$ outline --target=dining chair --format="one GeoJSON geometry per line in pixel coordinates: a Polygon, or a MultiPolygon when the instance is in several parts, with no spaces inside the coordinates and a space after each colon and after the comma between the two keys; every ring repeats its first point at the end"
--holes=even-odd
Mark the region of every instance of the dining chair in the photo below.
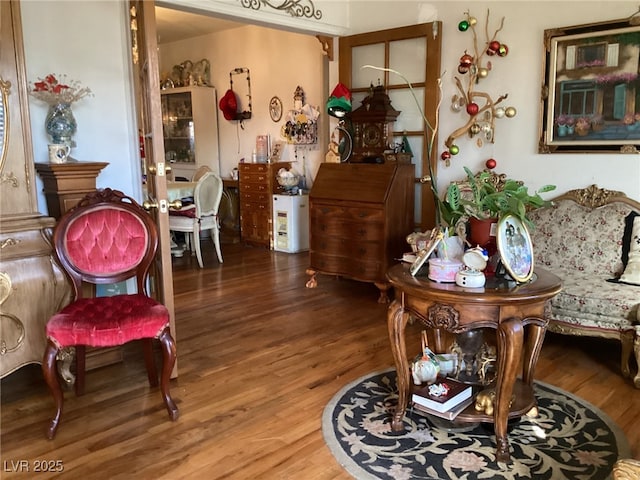
{"type": "Polygon", "coordinates": [[[200,233],[204,231],[210,231],[219,262],[223,264],[219,237],[220,227],[218,213],[223,191],[223,183],[221,177],[212,172],[206,172],[198,181],[194,190],[194,203],[179,209],[169,209],[169,230],[187,233],[187,247],[193,251],[194,247],[199,266],[203,269],[203,264],[200,240],[200,233]]]}
{"type": "Polygon", "coordinates": [[[212,169],[208,166],[204,165],[199,167],[198,168],[194,173],[191,180],[193,182],[197,182],[206,173],[208,172],[212,172],[212,169]]]}
{"type": "Polygon", "coordinates": [[[170,376],[176,360],[176,346],[170,331],[170,316],[167,307],[147,294],[149,271],[154,261],[158,245],[158,233],[153,219],[136,201],[119,191],[107,188],[89,193],[78,204],[63,215],[54,229],[52,239],[55,257],[72,284],[72,301],[49,319],[46,324],[47,343],[42,365],[44,377],[56,403],[56,412],[47,430],[47,437],[53,440],[61,420],[64,398],[56,368],[56,357],[63,351],[75,347],[76,374],[75,395],[84,394],[85,378],[85,347],[114,347],[139,339],[142,344],[149,383],[153,387],[158,386],[158,376],[153,355],[153,341],[158,340],[161,346],[163,357],[160,385],[161,394],[171,420],[177,420],[179,411],[170,394],[170,376]],[[108,296],[91,296],[85,284],[113,284],[135,277],[137,292],[108,296]]]}

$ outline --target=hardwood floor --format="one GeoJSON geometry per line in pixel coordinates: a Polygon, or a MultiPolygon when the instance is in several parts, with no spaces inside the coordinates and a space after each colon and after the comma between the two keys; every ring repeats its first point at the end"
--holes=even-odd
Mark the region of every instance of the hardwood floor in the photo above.
{"type": "MultiPolygon", "coordinates": [[[[319,275],[317,289],[305,289],[308,254],[286,254],[228,244],[223,246],[224,265],[218,265],[213,248],[203,248],[205,268],[199,270],[194,256],[174,259],[179,377],[172,382],[172,394],[181,412],[176,423],[169,420],[158,390],[148,386],[139,345],[129,344],[125,350],[125,362],[88,372],[85,396],[77,397],[70,391],[65,392],[65,409],[57,437],[52,442],[45,439],[45,429],[55,409],[38,364],[25,367],[1,381],[1,478],[182,479],[351,479],[335,460],[322,440],[321,419],[324,406],[341,387],[364,374],[393,366],[386,326],[386,306],[377,303],[378,291],[373,285],[319,275]],[[37,460],[61,461],[63,473],[33,473],[37,460]]],[[[619,345],[615,343],[547,334],[536,374],[538,379],[570,391],[606,412],[625,432],[635,458],[640,458],[640,392],[619,375],[619,345]]],[[[409,325],[411,355],[420,351],[419,325],[409,325]]]]}

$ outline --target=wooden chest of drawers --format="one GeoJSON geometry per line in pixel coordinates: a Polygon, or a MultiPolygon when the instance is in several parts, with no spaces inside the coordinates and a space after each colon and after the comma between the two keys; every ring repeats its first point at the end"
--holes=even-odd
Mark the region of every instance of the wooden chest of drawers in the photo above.
{"type": "Polygon", "coordinates": [[[243,242],[258,246],[265,246],[271,248],[272,230],[272,195],[280,192],[280,187],[276,179],[278,171],[282,168],[290,168],[290,163],[285,162],[271,164],[261,163],[242,163],[238,164],[239,174],[239,190],[241,238],[243,242]]]}
{"type": "Polygon", "coordinates": [[[379,302],[388,302],[386,291],[389,287],[386,277],[386,271],[407,250],[406,236],[413,231],[414,217],[414,167],[410,164],[387,163],[382,165],[364,164],[326,164],[321,165],[310,193],[310,266],[308,273],[313,276],[306,285],[315,288],[317,273],[345,276],[356,280],[374,283],[381,291],[379,302]]]}

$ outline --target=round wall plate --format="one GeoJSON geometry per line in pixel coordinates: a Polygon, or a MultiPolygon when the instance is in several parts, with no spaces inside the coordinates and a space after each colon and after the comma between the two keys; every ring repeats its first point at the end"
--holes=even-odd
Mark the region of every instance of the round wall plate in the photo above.
{"type": "Polygon", "coordinates": [[[283,108],[281,99],[277,96],[273,96],[270,101],[269,106],[269,111],[272,121],[277,122],[282,118],[283,108]]]}

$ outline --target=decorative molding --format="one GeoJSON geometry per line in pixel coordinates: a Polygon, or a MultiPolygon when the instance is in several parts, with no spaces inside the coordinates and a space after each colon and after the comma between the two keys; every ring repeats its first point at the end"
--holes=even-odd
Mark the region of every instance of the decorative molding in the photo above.
{"type": "Polygon", "coordinates": [[[433,328],[442,328],[453,331],[459,326],[460,314],[453,306],[436,303],[428,308],[426,324],[433,328]]]}
{"type": "Polygon", "coordinates": [[[271,4],[271,0],[240,0],[243,7],[255,10],[259,10],[263,4],[278,11],[283,11],[288,13],[293,17],[300,17],[313,18],[319,20],[322,18],[322,14],[321,10],[316,10],[312,0],[284,0],[278,5],[271,4]]]}
{"type": "Polygon", "coordinates": [[[334,57],[333,46],[333,37],[321,35],[316,35],[316,37],[321,44],[323,51],[327,56],[329,61],[333,61],[334,57]]]}

